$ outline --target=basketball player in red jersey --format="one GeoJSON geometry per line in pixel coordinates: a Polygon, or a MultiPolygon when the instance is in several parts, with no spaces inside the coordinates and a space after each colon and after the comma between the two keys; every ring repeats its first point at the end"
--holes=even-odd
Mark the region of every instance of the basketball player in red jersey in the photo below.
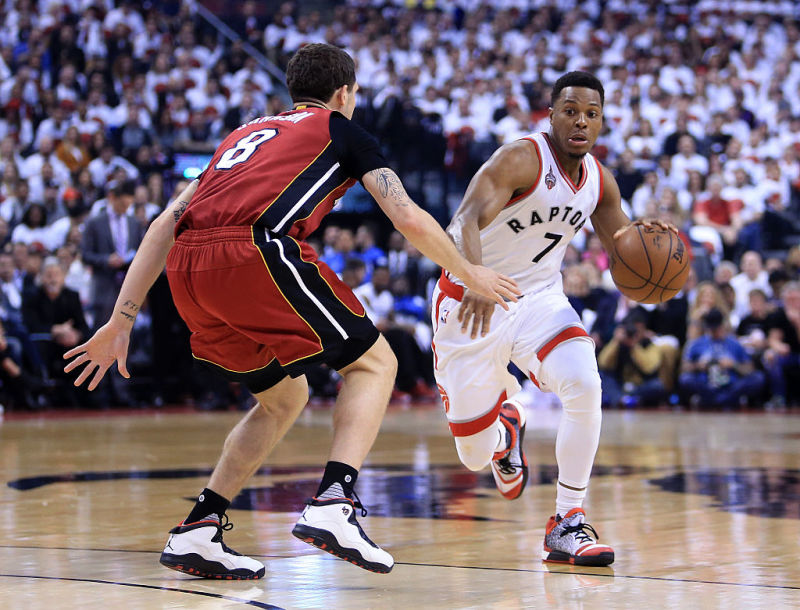
{"type": "Polygon", "coordinates": [[[206,170],[153,222],[128,272],[111,319],[88,342],[66,353],[68,371],[85,364],[74,384],[79,385],[93,375],[88,387],[93,390],[115,359],[122,376],[129,377],[125,364],[131,326],[146,294],[165,264],[175,303],[191,331],[193,357],[231,379],[244,383],[259,402],[230,433],[216,468],[187,518],[171,531],[160,562],[170,568],[206,578],[260,579],[266,568],[259,562],[230,550],[222,541],[228,505],[286,432],[307,402],[308,388],[304,373],[308,364],[324,362],[341,373],[344,381],[334,408],[334,435],[328,461],[317,494],[309,502],[293,531],[294,536],[371,571],[386,573],[393,569],[393,557],[368,539],[356,519],[356,508],[365,513],[354,490],[358,471],[375,439],[394,383],[396,359],[349,288],[321,261],[305,240],[354,181],[360,180],[394,224],[419,250],[462,280],[471,290],[505,307],[516,299],[516,283],[486,268],[466,261],[434,219],[411,201],[397,176],[388,168],[375,140],[351,121],[357,88],[353,59],[343,51],[327,44],[311,44],[298,51],[287,67],[287,85],[296,107],[279,115],[259,118],[233,131],[220,145],[206,170]]]}
{"type": "MultiPolygon", "coordinates": [[[[604,567],[614,561],[613,548],[597,543],[595,530],[586,522],[582,506],[601,430],[601,389],[593,343],[563,291],[560,270],[564,254],[572,237],[590,220],[607,253],[614,252],[614,239],[633,226],[620,207],[620,193],[612,174],[589,154],[602,128],[603,86],[594,76],[584,72],[570,72],[554,83],[549,133],[536,133],[502,147],[476,173],[448,229],[461,253],[474,264],[484,263],[515,279],[523,296],[506,311],[496,311],[495,305],[444,271],[433,296],[435,372],[460,459],[469,469],[480,470],[490,463],[498,490],[507,500],[519,497],[527,483],[528,467],[522,446],[525,427],[524,408],[513,396],[520,388],[506,368],[511,360],[543,390],[557,393],[564,410],[556,441],[556,454],[559,470],[555,513],[546,526],[543,560],[604,567]]],[[[640,223],[678,231],[657,219],[640,223]]]]}

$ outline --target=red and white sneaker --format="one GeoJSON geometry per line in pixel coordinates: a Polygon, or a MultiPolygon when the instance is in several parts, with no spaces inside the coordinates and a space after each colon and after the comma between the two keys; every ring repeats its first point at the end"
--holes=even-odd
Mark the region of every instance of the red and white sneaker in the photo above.
{"type": "Polygon", "coordinates": [[[596,543],[599,537],[593,527],[585,522],[585,512],[580,508],[573,508],[563,517],[557,516],[551,516],[547,524],[542,557],[543,561],[588,566],[607,566],[614,562],[614,550],[609,546],[596,543]]]}
{"type": "Polygon", "coordinates": [[[348,498],[319,499],[313,498],[306,501],[307,506],[291,532],[299,539],[367,570],[378,573],[388,573],[392,570],[394,563],[392,556],[370,540],[356,519],[356,509],[361,509],[362,517],[366,515],[366,510],[356,496],[355,501],[348,498]]]}
{"type": "Polygon", "coordinates": [[[512,500],[517,498],[522,494],[528,479],[528,463],[522,447],[525,430],[525,416],[524,407],[518,402],[514,400],[508,400],[503,403],[500,412],[499,419],[506,428],[509,441],[508,448],[504,451],[495,453],[491,465],[492,471],[497,488],[506,499],[512,500]]]}
{"type": "Polygon", "coordinates": [[[211,579],[238,580],[250,580],[263,578],[266,568],[261,562],[240,554],[227,546],[222,539],[223,532],[232,528],[225,515],[224,525],[217,514],[212,514],[203,519],[193,523],[181,523],[170,531],[170,535],[159,562],[168,568],[191,575],[211,579]]]}

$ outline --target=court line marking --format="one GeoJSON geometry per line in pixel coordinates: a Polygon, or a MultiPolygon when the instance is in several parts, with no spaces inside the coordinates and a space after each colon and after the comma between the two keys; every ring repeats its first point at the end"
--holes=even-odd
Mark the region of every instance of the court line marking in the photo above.
{"type": "Polygon", "coordinates": [[[711,581],[692,579],[673,578],[650,576],[600,573],[592,572],[562,571],[543,569],[507,568],[484,566],[462,566],[443,564],[434,564],[407,562],[395,562],[395,565],[405,565],[419,567],[438,567],[460,569],[486,570],[512,572],[558,574],[572,575],[595,576],[614,579],[632,579],[701,584],[723,585],[732,586],[777,589],[800,590],[800,586],[778,585],[716,581],[711,581]]]}
{"type": "MultiPolygon", "coordinates": [[[[395,565],[405,565],[415,567],[436,567],[458,569],[482,570],[514,572],[595,576],[607,578],[650,580],[668,582],[676,582],[730,586],[795,590],[800,590],[800,586],[728,582],[724,581],[712,581],[637,575],[612,574],[591,572],[563,571],[544,569],[520,568],[507,568],[488,566],[464,566],[444,564],[434,564],[410,562],[395,562],[395,565]]],[[[155,554],[159,551],[127,549],[108,549],[73,547],[47,547],[28,545],[0,545],[0,548],[11,548],[45,550],[60,550],[133,553],[148,553],[155,554]]],[[[307,558],[310,555],[269,555],[249,554],[248,556],[256,558],[281,559],[307,558]]],[[[329,561],[341,561],[332,557],[321,555],[320,558],[329,561]]],[[[0,573],[0,577],[6,575],[0,573]]]]}
{"type": "MultiPolygon", "coordinates": [[[[10,578],[33,579],[80,582],[103,584],[168,591],[184,593],[222,599],[269,610],[283,610],[285,609],[267,603],[230,596],[216,593],[161,586],[94,579],[62,577],[35,575],[11,574],[0,573],[0,578],[10,578]]],[[[229,583],[242,581],[233,581],[221,580],[213,582],[224,582],[229,583]]]]}

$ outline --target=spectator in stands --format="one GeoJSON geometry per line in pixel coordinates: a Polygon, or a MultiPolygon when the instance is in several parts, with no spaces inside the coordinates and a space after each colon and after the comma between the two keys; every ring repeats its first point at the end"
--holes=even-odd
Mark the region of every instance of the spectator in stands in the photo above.
{"type": "Polygon", "coordinates": [[[630,149],[626,149],[620,156],[614,175],[619,186],[621,198],[630,203],[635,191],[644,181],[644,174],[641,169],[637,168],[635,164],[636,157],[630,149]]]}
{"type": "Polygon", "coordinates": [[[644,322],[644,316],[631,315],[614,330],[613,338],[605,345],[598,355],[598,362],[602,383],[602,397],[604,406],[618,406],[655,405],[667,398],[667,391],[659,375],[663,362],[663,352],[648,336],[644,322]]]}
{"type": "Polygon", "coordinates": [[[735,306],[732,312],[741,318],[747,315],[750,305],[750,294],[753,289],[760,289],[768,298],[772,294],[768,279],[768,273],[763,268],[761,255],[755,251],[748,251],[741,257],[741,272],[733,277],[729,281],[735,292],[735,306]]]}
{"type": "MultiPolygon", "coordinates": [[[[62,354],[66,351],[82,342],[88,335],[89,331],[78,294],[64,286],[64,273],[57,259],[49,258],[43,263],[41,277],[41,286],[24,301],[25,322],[37,343],[48,373],[51,378],[64,379],[62,354]]],[[[79,395],[85,400],[81,390],[65,382],[60,389],[63,394],[61,398],[67,400],[69,404],[77,407],[79,395]]]]}
{"type": "Polygon", "coordinates": [[[709,197],[696,203],[693,212],[693,221],[696,225],[710,227],[716,230],[722,239],[725,250],[726,258],[730,258],[736,248],[738,235],[743,224],[740,217],[741,202],[724,200],[721,195],[724,184],[722,177],[715,175],[709,177],[707,181],[709,192],[709,197]]]}
{"type": "Polygon", "coordinates": [[[354,241],[358,257],[365,262],[368,271],[367,278],[368,280],[372,268],[376,260],[386,258],[386,253],[376,245],[376,232],[374,226],[366,224],[361,224],[356,231],[354,241]]]}
{"type": "Polygon", "coordinates": [[[22,243],[28,245],[37,243],[45,246],[49,245],[49,229],[47,223],[47,212],[44,205],[37,203],[29,205],[24,212],[20,223],[13,229],[10,240],[14,243],[22,243]]]}
{"type": "Polygon", "coordinates": [[[104,143],[100,151],[100,156],[94,159],[89,163],[88,168],[94,185],[98,188],[103,188],[113,179],[118,169],[123,170],[128,180],[136,180],[139,176],[139,170],[128,161],[121,156],[115,155],[113,146],[109,143],[104,143]]]}
{"type": "Polygon", "coordinates": [[[784,286],[781,293],[782,305],[769,314],[766,321],[767,337],[767,348],[764,353],[763,360],[769,379],[771,394],[770,406],[780,407],[786,404],[788,399],[795,403],[800,397],[796,381],[790,385],[790,381],[796,380],[800,373],[800,283],[793,281],[784,286]]]}
{"type": "Polygon", "coordinates": [[[127,213],[134,200],[134,183],[130,181],[115,183],[108,189],[108,205],[104,211],[88,220],[83,234],[82,251],[82,258],[92,269],[92,294],[90,310],[97,325],[101,324],[110,317],[126,271],[143,237],[143,227],[137,219],[127,213]]]}
{"type": "Polygon", "coordinates": [[[61,184],[67,184],[70,179],[69,169],[57,156],[55,152],[55,143],[52,137],[43,137],[39,145],[37,152],[25,158],[20,169],[21,177],[25,179],[41,174],[43,165],[47,163],[51,165],[53,170],[54,176],[61,184]]]}
{"type": "Polygon", "coordinates": [[[344,269],[346,260],[356,255],[355,248],[355,239],[352,230],[348,228],[338,228],[332,249],[319,258],[324,262],[339,276],[344,269]]]}
{"type": "Polygon", "coordinates": [[[762,356],[767,346],[767,336],[768,332],[767,319],[773,309],[765,292],[755,287],[749,293],[749,310],[742,318],[736,330],[737,338],[757,365],[762,362],[762,356]]]}
{"type": "Polygon", "coordinates": [[[678,137],[677,149],[677,153],[671,157],[671,175],[677,186],[684,187],[688,184],[689,175],[690,170],[698,171],[702,176],[708,174],[709,164],[708,159],[697,153],[695,140],[690,134],[685,134],[678,137]]]}
{"type": "Polygon", "coordinates": [[[415,327],[400,323],[395,320],[395,298],[390,289],[391,279],[387,260],[379,259],[374,265],[371,281],[363,284],[353,291],[364,306],[368,316],[387,339],[398,361],[398,367],[394,397],[405,401],[412,397],[431,398],[435,395],[426,384],[425,378],[433,373],[431,363],[422,353],[414,335],[415,327]]]}
{"type": "Polygon", "coordinates": [[[759,398],[764,386],[764,376],[762,372],[755,370],[752,360],[744,348],[729,331],[722,311],[713,307],[703,317],[704,334],[692,341],[686,346],[679,379],[679,387],[685,399],[691,406],[733,406],[742,405],[759,398]]]}
{"type": "Polygon", "coordinates": [[[64,137],[56,148],[56,156],[69,170],[73,175],[89,165],[90,160],[88,148],[83,143],[80,138],[80,134],[76,125],[71,125],[67,129],[64,137]]]}
{"type": "Polygon", "coordinates": [[[705,281],[698,284],[696,288],[694,299],[689,308],[687,324],[687,339],[691,341],[701,336],[704,330],[703,319],[706,314],[712,309],[716,309],[721,312],[727,321],[729,314],[729,309],[726,304],[720,288],[714,283],[709,281],[705,281]]]}

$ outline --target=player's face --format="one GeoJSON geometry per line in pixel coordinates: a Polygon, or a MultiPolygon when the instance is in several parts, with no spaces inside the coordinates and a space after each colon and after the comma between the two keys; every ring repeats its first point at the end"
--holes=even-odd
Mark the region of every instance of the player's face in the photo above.
{"type": "Polygon", "coordinates": [[[562,90],[553,108],[550,108],[551,136],[558,149],[563,153],[574,158],[580,158],[590,151],[598,137],[602,126],[602,106],[599,92],[585,87],[567,87],[562,90]]]}

